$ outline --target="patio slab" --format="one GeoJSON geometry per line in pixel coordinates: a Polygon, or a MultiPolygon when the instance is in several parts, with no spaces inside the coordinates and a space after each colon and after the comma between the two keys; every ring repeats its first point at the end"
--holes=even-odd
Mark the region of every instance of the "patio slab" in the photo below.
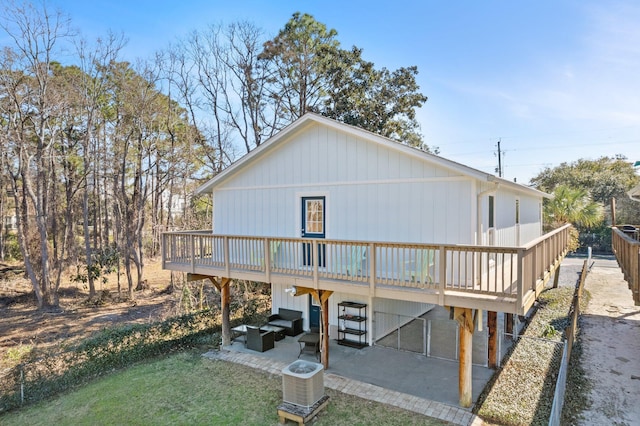
{"type": "MultiPolygon", "coordinates": [[[[394,406],[459,425],[483,425],[482,420],[468,410],[455,406],[423,398],[340,375],[336,373],[330,368],[324,375],[324,383],[325,387],[345,393],[385,404],[394,406]]],[[[275,375],[281,375],[281,371],[293,360],[282,361],[279,353],[277,357],[268,357],[264,355],[270,352],[276,353],[275,349],[264,353],[259,353],[246,350],[240,342],[221,350],[213,350],[202,355],[207,358],[223,360],[240,364],[265,371],[275,375]]],[[[295,338],[289,338],[292,342],[295,338]]]]}
{"type": "MultiPolygon", "coordinates": [[[[377,346],[371,346],[359,349],[342,346],[331,340],[329,347],[329,367],[326,372],[421,398],[446,404],[455,407],[459,407],[458,382],[458,362],[428,357],[418,354],[377,346]]],[[[276,343],[275,348],[263,353],[259,353],[246,349],[242,341],[235,341],[224,349],[229,351],[250,354],[281,362],[285,366],[298,359],[299,351],[298,337],[288,337],[276,343]]],[[[493,374],[493,370],[478,366],[473,366],[473,401],[475,402],[493,374]]],[[[317,362],[315,356],[303,354],[300,359],[317,362]]]]}

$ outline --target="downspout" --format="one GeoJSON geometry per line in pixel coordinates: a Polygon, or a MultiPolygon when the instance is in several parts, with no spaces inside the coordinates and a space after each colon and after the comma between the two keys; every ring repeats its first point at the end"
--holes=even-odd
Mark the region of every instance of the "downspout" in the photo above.
{"type": "Polygon", "coordinates": [[[486,179],[490,182],[493,182],[495,186],[494,187],[481,192],[477,194],[477,207],[476,211],[477,215],[476,222],[477,226],[476,235],[476,245],[481,245],[480,241],[482,233],[482,198],[486,195],[488,195],[496,192],[500,183],[493,181],[493,176],[490,176],[486,179]]]}

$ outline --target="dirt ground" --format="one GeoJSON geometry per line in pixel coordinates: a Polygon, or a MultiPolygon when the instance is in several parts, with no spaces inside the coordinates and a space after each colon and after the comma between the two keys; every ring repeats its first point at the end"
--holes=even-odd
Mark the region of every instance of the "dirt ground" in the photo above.
{"type": "MultiPolygon", "coordinates": [[[[24,274],[4,273],[4,279],[0,279],[0,371],[7,360],[7,351],[20,346],[41,349],[52,349],[57,345],[70,343],[86,337],[95,332],[116,324],[145,323],[163,319],[175,313],[176,295],[167,291],[170,283],[170,271],[161,270],[161,261],[150,261],[145,267],[146,289],[136,292],[134,302],[118,296],[117,281],[114,276],[108,285],[96,284],[101,297],[92,303],[88,303],[88,292],[81,283],[73,283],[68,279],[63,281],[60,291],[60,309],[48,312],[38,311],[30,283],[24,278],[24,274]]],[[[10,272],[9,265],[0,264],[0,271],[10,272]]],[[[126,293],[126,279],[121,277],[122,292],[126,293]]]]}
{"type": "Polygon", "coordinates": [[[588,379],[593,386],[589,396],[591,401],[589,406],[583,413],[584,419],[581,424],[588,425],[640,425],[640,306],[635,306],[631,294],[615,259],[596,259],[585,283],[585,287],[591,294],[591,299],[582,317],[581,337],[584,350],[582,363],[588,379]]]}

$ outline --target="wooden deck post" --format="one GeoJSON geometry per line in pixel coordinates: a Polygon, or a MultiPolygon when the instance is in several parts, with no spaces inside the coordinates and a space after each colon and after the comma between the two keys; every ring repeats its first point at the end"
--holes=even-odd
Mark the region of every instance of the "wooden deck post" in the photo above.
{"type": "Polygon", "coordinates": [[[498,361],[498,344],[497,321],[497,312],[493,311],[488,311],[487,316],[488,340],[488,367],[494,369],[497,367],[498,361]]]}
{"type": "Polygon", "coordinates": [[[334,292],[330,290],[321,290],[305,287],[297,287],[296,297],[302,295],[311,294],[312,296],[321,307],[321,361],[325,369],[327,369],[329,364],[329,298],[334,292]]]}
{"type": "Polygon", "coordinates": [[[230,314],[230,278],[223,278],[220,285],[221,291],[221,300],[222,322],[222,346],[227,346],[231,344],[230,314]]]}
{"type": "Polygon", "coordinates": [[[610,203],[611,209],[612,227],[616,227],[616,201],[615,197],[612,197],[610,203]]]}
{"type": "Polygon", "coordinates": [[[460,406],[467,408],[471,406],[472,402],[472,340],[474,328],[473,314],[472,309],[466,308],[456,308],[454,310],[454,317],[459,324],[460,333],[459,334],[459,402],[460,406]]]}
{"type": "Polygon", "coordinates": [[[322,318],[322,345],[321,360],[325,370],[328,369],[329,363],[329,299],[329,295],[333,292],[320,291],[321,308],[322,318]],[[329,293],[326,296],[325,293],[329,293]]]}
{"type": "Polygon", "coordinates": [[[558,288],[559,279],[561,264],[558,264],[555,270],[554,276],[553,287],[554,288],[558,288]]]}

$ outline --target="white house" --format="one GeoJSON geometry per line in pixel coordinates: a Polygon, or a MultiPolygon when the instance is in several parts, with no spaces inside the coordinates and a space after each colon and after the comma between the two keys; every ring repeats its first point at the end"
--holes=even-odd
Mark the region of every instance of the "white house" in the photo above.
{"type": "Polygon", "coordinates": [[[468,321],[474,310],[523,314],[529,309],[543,284],[564,255],[567,236],[565,230],[542,237],[542,203],[547,194],[345,124],[308,113],[200,187],[197,192],[213,194],[212,232],[164,234],[164,268],[212,277],[249,279],[271,283],[274,313],[281,307],[302,311],[305,329],[319,324],[320,301],[309,296],[290,297],[294,287],[323,300],[326,336],[369,344],[386,334],[393,324],[385,325],[381,315],[373,325],[373,312],[419,316],[435,304],[458,308],[468,321]],[[353,337],[341,333],[343,309],[368,320],[347,327],[365,331],[353,337]]]}
{"type": "MultiPolygon", "coordinates": [[[[542,200],[546,194],[396,142],[372,133],[313,114],[307,114],[199,188],[198,192],[213,193],[213,234],[273,237],[308,237],[341,240],[439,244],[518,246],[542,236],[542,200]]],[[[375,300],[346,292],[333,295],[332,309],[337,309],[337,302],[344,300],[366,303],[375,310],[392,313],[399,310],[408,315],[423,313],[427,308],[422,303],[398,302],[388,299],[375,300]]],[[[287,297],[284,291],[291,281],[273,285],[273,308],[284,307],[301,310],[306,313],[309,308],[303,299],[287,297]]],[[[329,312],[330,324],[338,327],[336,314],[329,312]]],[[[304,315],[306,329],[310,316],[304,315]]]]}

